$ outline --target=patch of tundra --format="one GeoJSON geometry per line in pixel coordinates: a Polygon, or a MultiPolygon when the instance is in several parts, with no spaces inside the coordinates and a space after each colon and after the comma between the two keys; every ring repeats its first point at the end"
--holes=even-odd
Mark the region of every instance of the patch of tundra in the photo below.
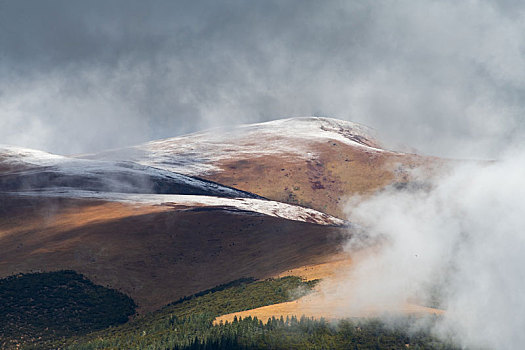
{"type": "Polygon", "coordinates": [[[43,196],[52,197],[75,198],[97,199],[120,202],[137,204],[158,205],[180,206],[192,208],[222,208],[228,210],[244,211],[296,221],[308,222],[323,225],[333,225],[337,226],[346,225],[345,221],[327,214],[311,209],[269,200],[249,198],[229,198],[209,196],[191,195],[149,194],[120,193],[110,192],[99,192],[56,188],[43,191],[39,191],[17,192],[16,195],[27,196],[43,196]]]}

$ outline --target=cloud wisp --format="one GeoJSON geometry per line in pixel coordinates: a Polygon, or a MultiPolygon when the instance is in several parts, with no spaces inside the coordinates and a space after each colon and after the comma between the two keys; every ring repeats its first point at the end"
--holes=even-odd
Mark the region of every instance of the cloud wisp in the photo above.
{"type": "MultiPolygon", "coordinates": [[[[504,160],[487,163],[458,164],[429,188],[397,190],[393,188],[385,190],[358,204],[347,207],[350,219],[362,225],[369,238],[382,242],[376,253],[363,258],[347,275],[347,279],[338,286],[339,295],[351,290],[351,296],[347,300],[347,310],[353,310],[383,304],[398,306],[414,299],[423,304],[437,306],[447,311],[433,331],[440,336],[466,347],[498,349],[518,349],[525,341],[522,330],[525,326],[525,258],[522,253],[525,242],[525,189],[522,182],[525,177],[525,151],[506,153],[504,160]]],[[[351,251],[365,243],[357,236],[348,243],[347,250],[351,251]]]]}

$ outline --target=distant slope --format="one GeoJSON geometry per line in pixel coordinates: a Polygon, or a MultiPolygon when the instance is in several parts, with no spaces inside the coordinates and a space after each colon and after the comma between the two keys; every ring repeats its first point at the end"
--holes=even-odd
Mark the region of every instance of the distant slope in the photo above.
{"type": "Polygon", "coordinates": [[[237,126],[231,129],[219,128],[178,137],[155,141],[129,148],[105,151],[95,155],[86,155],[85,157],[110,160],[132,160],[142,164],[153,166],[164,169],[194,175],[202,175],[226,170],[220,165],[225,161],[232,158],[244,158],[249,159],[273,155],[282,155],[307,159],[315,158],[317,153],[311,145],[329,140],[341,142],[351,146],[358,147],[362,150],[382,152],[379,143],[370,135],[372,131],[363,125],[330,118],[305,117],[297,118],[283,119],[262,123],[237,126]]]}
{"type": "Polygon", "coordinates": [[[23,148],[4,146],[0,148],[0,191],[18,192],[23,191],[35,191],[60,192],[73,190],[133,193],[183,194],[200,195],[208,195],[226,197],[259,198],[261,197],[210,181],[196,178],[131,162],[117,162],[76,159],[23,148]]]}
{"type": "Polygon", "coordinates": [[[389,151],[382,148],[381,144],[372,136],[373,132],[364,126],[349,122],[326,118],[309,117],[278,120],[265,123],[240,126],[229,130],[219,129],[151,142],[133,147],[84,156],[88,158],[111,160],[128,160],[166,170],[197,176],[277,201],[302,205],[343,218],[343,205],[346,197],[357,194],[369,194],[392,183],[408,181],[410,169],[416,166],[423,166],[431,170],[442,163],[439,159],[389,151]]]}

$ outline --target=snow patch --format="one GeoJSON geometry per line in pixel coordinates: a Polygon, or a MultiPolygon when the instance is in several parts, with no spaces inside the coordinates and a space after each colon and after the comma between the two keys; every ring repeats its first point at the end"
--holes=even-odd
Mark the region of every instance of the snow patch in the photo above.
{"type": "Polygon", "coordinates": [[[0,162],[5,164],[12,165],[41,166],[49,166],[68,159],[67,157],[53,154],[37,150],[0,144],[0,162]]]}
{"type": "Polygon", "coordinates": [[[16,195],[27,196],[40,196],[55,197],[97,199],[120,202],[137,204],[160,205],[173,205],[189,207],[198,207],[221,208],[245,211],[289,220],[313,223],[323,225],[334,225],[338,226],[345,225],[345,221],[316,210],[274,201],[260,199],[246,198],[229,198],[210,196],[188,195],[152,194],[142,194],[86,191],[80,190],[62,189],[58,188],[41,191],[37,191],[17,192],[16,195]]]}

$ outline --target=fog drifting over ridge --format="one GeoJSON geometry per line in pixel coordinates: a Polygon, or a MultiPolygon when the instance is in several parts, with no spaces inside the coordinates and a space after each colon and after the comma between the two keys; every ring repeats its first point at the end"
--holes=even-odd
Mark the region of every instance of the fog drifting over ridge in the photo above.
{"type": "Polygon", "coordinates": [[[451,157],[498,158],[510,140],[523,138],[525,63],[523,52],[524,6],[517,1],[376,1],[305,1],[223,2],[159,1],[147,4],[139,1],[86,2],[74,1],[0,1],[0,79],[0,139],[5,143],[65,154],[96,151],[163,138],[212,127],[307,115],[329,116],[363,123],[376,129],[382,138],[396,147],[400,144],[413,147],[424,153],[451,157]]]}
{"type": "MultiPolygon", "coordinates": [[[[439,307],[445,309],[445,313],[433,330],[440,337],[470,348],[493,349],[519,349],[525,341],[523,330],[525,326],[525,258],[522,251],[525,246],[525,189],[522,182],[525,177],[525,151],[506,153],[501,162],[459,164],[453,167],[448,174],[432,184],[432,189],[397,190],[393,188],[381,192],[362,202],[348,204],[349,220],[361,224],[368,237],[383,242],[374,254],[368,255],[347,272],[347,280],[338,286],[339,297],[348,293],[346,310],[350,311],[380,304],[400,305],[415,298],[424,303],[439,301],[439,307]]],[[[345,248],[351,252],[365,242],[356,235],[345,248]]]]}

